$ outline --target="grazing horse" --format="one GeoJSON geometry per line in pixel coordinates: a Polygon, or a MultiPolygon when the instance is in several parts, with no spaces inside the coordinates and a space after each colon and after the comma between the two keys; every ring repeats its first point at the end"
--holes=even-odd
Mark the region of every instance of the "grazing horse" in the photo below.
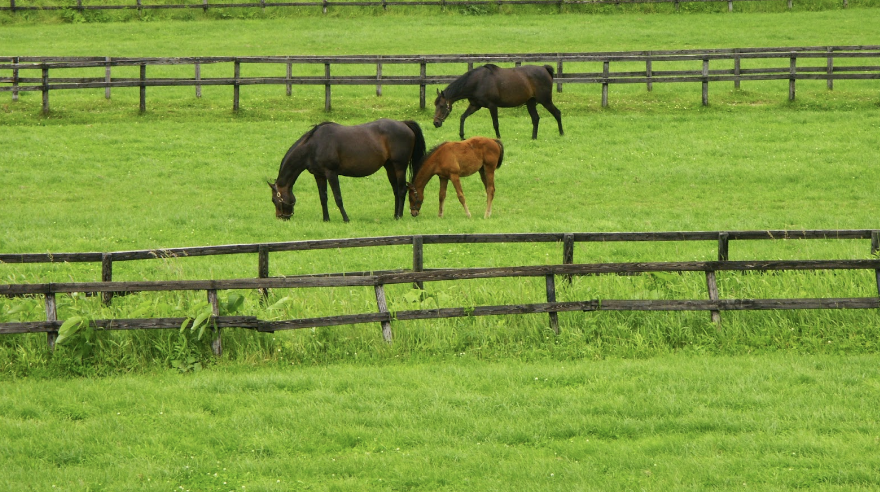
{"type": "Polygon", "coordinates": [[[411,216],[417,216],[424,200],[424,189],[432,177],[438,175],[440,180],[439,203],[439,217],[443,217],[447,185],[450,180],[453,182],[458,198],[463,207],[468,218],[472,217],[466,203],[459,178],[469,176],[479,170],[487,195],[487,207],[484,217],[489,219],[495,192],[494,177],[495,170],[503,164],[504,148],[500,140],[483,137],[473,137],[459,142],[445,142],[432,149],[424,159],[414,176],[412,183],[408,185],[411,216]]]}
{"type": "Polygon", "coordinates": [[[269,183],[277,219],[290,220],[296,200],[291,188],[302,172],[307,170],[314,175],[318,188],[325,222],[330,220],[327,205],[327,185],[329,181],[337,205],[345,222],[349,222],[349,218],[343,206],[338,176],[363,177],[371,175],[384,166],[395,197],[395,219],[402,217],[406,191],[406,179],[407,169],[420,162],[425,153],[425,142],[421,128],[416,122],[381,119],[356,126],[345,126],[330,122],[319,123],[298,139],[287,152],[282,160],[277,178],[274,183],[269,183]]]}
{"type": "Polygon", "coordinates": [[[550,65],[539,66],[529,65],[512,68],[501,68],[492,64],[487,64],[469,71],[448,85],[443,91],[439,91],[434,103],[435,107],[434,126],[439,128],[450,113],[454,102],[464,99],[469,100],[469,105],[462,115],[460,121],[460,138],[464,139],[464,126],[466,118],[483,107],[489,108],[496,136],[500,139],[498,120],[498,107],[517,107],[525,104],[531,117],[533,125],[532,139],[537,139],[539,117],[536,107],[539,102],[556,118],[560,135],[563,135],[561,113],[552,101],[552,90],[554,71],[550,65]]]}

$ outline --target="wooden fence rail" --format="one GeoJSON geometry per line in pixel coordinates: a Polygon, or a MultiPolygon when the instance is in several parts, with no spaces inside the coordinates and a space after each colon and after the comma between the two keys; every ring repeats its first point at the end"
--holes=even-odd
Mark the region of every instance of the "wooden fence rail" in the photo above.
{"type": "MultiPolygon", "coordinates": [[[[727,2],[729,12],[733,11],[734,0],[422,0],[402,1],[386,0],[364,1],[328,1],[275,2],[262,0],[258,2],[222,3],[203,0],[198,3],[174,4],[151,4],[136,0],[129,4],[106,5],[83,5],[83,0],[76,0],[75,4],[37,6],[23,5],[15,0],[9,0],[9,6],[0,6],[0,11],[42,11],[65,10],[81,11],[98,10],[138,10],[183,9],[199,9],[206,12],[210,9],[249,8],[308,7],[320,7],[325,15],[330,7],[380,7],[386,11],[388,7],[413,6],[435,6],[444,11],[448,8],[491,5],[499,7],[507,5],[535,5],[556,6],[561,11],[567,6],[612,4],[665,3],[673,3],[677,12],[681,3],[698,3],[727,2]]],[[[793,0],[786,0],[787,7],[790,11],[793,7],[793,0]]],[[[770,1],[768,0],[735,0],[738,2],[770,1]]],[[[848,7],[848,0],[842,0],[843,9],[848,7]]]]}
{"type": "Polygon", "coordinates": [[[555,65],[557,90],[561,92],[565,83],[602,84],[602,106],[608,106],[608,89],[611,84],[644,84],[649,92],[655,83],[701,83],[703,105],[709,105],[708,83],[732,82],[737,89],[745,81],[789,80],[789,99],[794,100],[797,80],[824,80],[831,91],[835,80],[880,80],[880,46],[824,46],[820,47],[794,47],[622,52],[512,54],[324,56],[211,57],[181,58],[46,57],[0,56],[0,92],[11,92],[14,101],[22,91],[42,92],[42,111],[49,112],[49,91],[103,88],[108,99],[112,88],[140,88],[140,110],[146,111],[146,88],[194,86],[196,97],[201,97],[201,86],[231,86],[233,90],[233,110],[239,109],[241,87],[255,85],[283,85],[290,96],[294,85],[325,86],[325,110],[331,110],[331,87],[343,85],[376,85],[376,95],[381,97],[383,85],[419,86],[420,108],[426,108],[426,86],[447,84],[461,74],[428,75],[428,66],[439,67],[466,63],[469,69],[479,63],[539,63],[555,65]],[[192,65],[193,77],[147,77],[148,67],[192,65]],[[333,65],[358,65],[375,66],[375,72],[361,75],[332,75],[333,65]],[[242,76],[242,66],[284,66],[277,76],[242,76]],[[202,65],[232,64],[232,77],[202,77],[202,65]],[[418,68],[418,75],[405,76],[382,73],[386,65],[409,65],[418,68]],[[323,75],[295,76],[294,65],[323,65],[323,75]],[[69,77],[51,76],[61,71],[78,70],[97,68],[102,72],[91,77],[69,77]],[[601,71],[577,72],[565,68],[565,63],[591,63],[602,67],[601,71]],[[139,77],[112,77],[113,67],[139,67],[139,77]],[[622,66],[623,70],[613,71],[612,66],[622,66]],[[645,67],[634,71],[634,65],[645,67]],[[692,67],[683,70],[683,63],[692,67]]]}
{"type": "MultiPolygon", "coordinates": [[[[720,311],[786,309],[880,309],[880,259],[773,261],[730,261],[729,240],[792,239],[869,239],[872,256],[880,255],[880,230],[815,230],[811,231],[755,231],[632,233],[553,233],[403,236],[305,241],[296,242],[102,253],[33,254],[1,254],[0,263],[101,262],[103,267],[101,282],[74,282],[0,285],[0,296],[43,295],[46,302],[47,321],[0,323],[0,334],[45,332],[52,348],[62,321],[57,319],[55,295],[81,292],[101,293],[107,303],[114,292],[173,291],[206,291],[213,311],[212,323],[216,330],[212,345],[216,355],[222,352],[219,329],[236,327],[269,332],[292,329],[362,323],[379,323],[385,340],[392,341],[391,321],[395,320],[434,319],[453,317],[548,313],[551,330],[559,334],[558,313],[570,311],[709,311],[714,321],[720,322],[720,311]],[[255,289],[265,293],[269,289],[352,287],[373,287],[378,312],[265,322],[254,317],[220,316],[217,299],[217,290],[255,289]],[[777,271],[782,270],[874,270],[879,296],[860,298],[762,299],[719,299],[715,275],[718,271],[777,271]],[[422,285],[427,282],[504,278],[545,277],[547,302],[510,305],[445,308],[389,312],[384,287],[397,284],[422,285]],[[612,274],[638,274],[652,272],[705,272],[709,299],[661,300],[593,300],[556,302],[555,277],[612,274]],[[413,269],[408,271],[352,272],[275,277],[269,277],[269,252],[402,245],[413,245],[413,269]],[[112,261],[176,257],[235,254],[255,253],[259,255],[258,278],[206,280],[112,282],[112,261]],[[563,264],[550,265],[452,269],[425,269],[423,244],[522,243],[526,242],[562,242],[563,264]],[[718,261],[575,264],[574,242],[649,241],[718,241],[718,261]]],[[[188,321],[184,318],[90,320],[91,326],[97,329],[176,329],[188,321]]]]}

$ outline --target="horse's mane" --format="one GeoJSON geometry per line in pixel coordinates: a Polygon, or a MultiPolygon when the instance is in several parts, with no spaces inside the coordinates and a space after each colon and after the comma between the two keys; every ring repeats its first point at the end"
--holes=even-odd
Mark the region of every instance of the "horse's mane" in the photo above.
{"type": "Polygon", "coordinates": [[[285,167],[293,153],[299,146],[306,143],[314,134],[319,128],[333,123],[334,122],[324,121],[326,122],[319,123],[315,125],[298,139],[288,150],[282,159],[279,169],[279,180],[285,167]]]}
{"type": "Polygon", "coordinates": [[[491,64],[486,64],[484,65],[470,70],[449,84],[444,91],[447,98],[457,95],[467,84],[470,81],[471,77],[479,71],[484,70],[495,71],[501,69],[497,65],[491,64]]]}

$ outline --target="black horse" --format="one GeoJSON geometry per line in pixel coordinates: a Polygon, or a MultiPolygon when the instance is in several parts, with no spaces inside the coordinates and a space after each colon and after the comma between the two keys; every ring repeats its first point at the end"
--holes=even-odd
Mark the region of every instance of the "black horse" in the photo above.
{"type": "Polygon", "coordinates": [[[466,118],[483,107],[488,108],[492,117],[496,138],[500,138],[498,119],[498,107],[516,107],[526,104],[533,123],[533,139],[537,138],[539,118],[536,107],[539,102],[557,119],[560,135],[564,135],[560,112],[552,101],[552,90],[554,70],[550,65],[538,66],[530,65],[507,69],[491,64],[487,64],[469,71],[454,81],[444,91],[439,91],[434,103],[435,107],[434,126],[439,128],[451,111],[452,103],[465,98],[469,101],[469,106],[461,116],[460,125],[460,138],[464,139],[464,123],[466,118]]]}
{"type": "Polygon", "coordinates": [[[306,170],[313,174],[316,180],[322,206],[324,222],[329,220],[327,201],[327,183],[329,182],[337,205],[345,222],[349,222],[349,218],[343,206],[338,176],[361,177],[370,176],[384,166],[394,192],[395,200],[395,220],[402,216],[407,192],[407,168],[416,171],[425,153],[425,143],[421,127],[414,121],[400,121],[381,119],[356,126],[344,126],[330,122],[319,123],[298,139],[287,152],[282,160],[276,181],[268,184],[272,190],[272,200],[275,206],[277,219],[290,220],[296,200],[291,189],[302,172],[306,170]]]}

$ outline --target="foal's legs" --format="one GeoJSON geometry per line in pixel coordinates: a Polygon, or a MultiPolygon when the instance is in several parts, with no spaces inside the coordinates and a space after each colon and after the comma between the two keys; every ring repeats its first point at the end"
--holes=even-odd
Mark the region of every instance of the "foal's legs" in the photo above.
{"type": "Polygon", "coordinates": [[[495,192],[494,177],[494,169],[487,169],[484,165],[479,172],[485,188],[487,196],[487,208],[483,218],[489,218],[491,215],[492,204],[495,192]]]}
{"type": "Polygon", "coordinates": [[[444,205],[447,191],[448,179],[438,175],[439,181],[439,208],[438,217],[443,217],[444,209],[444,205]]]}
{"type": "MultiPolygon", "coordinates": [[[[330,186],[334,196],[335,202],[342,215],[344,222],[351,222],[344,208],[339,184],[338,175],[334,173],[327,173],[326,181],[329,181],[330,186]]],[[[325,213],[325,221],[329,221],[329,215],[327,214],[326,199],[326,183],[324,189],[324,196],[322,203],[325,213]]]]}
{"type": "MultiPolygon", "coordinates": [[[[466,118],[481,108],[481,107],[471,103],[462,115],[460,119],[460,137],[463,141],[465,139],[464,126],[466,118]]],[[[497,129],[497,122],[496,127],[497,129]]]]}
{"type": "Polygon", "coordinates": [[[540,117],[537,111],[536,107],[537,103],[535,99],[533,98],[526,103],[529,114],[530,114],[533,126],[533,132],[532,139],[537,139],[538,128],[540,117]]]}
{"type": "Polygon", "coordinates": [[[459,177],[457,174],[453,174],[449,177],[454,186],[459,200],[463,207],[468,218],[471,218],[471,214],[468,209],[462,189],[459,177]]]}

